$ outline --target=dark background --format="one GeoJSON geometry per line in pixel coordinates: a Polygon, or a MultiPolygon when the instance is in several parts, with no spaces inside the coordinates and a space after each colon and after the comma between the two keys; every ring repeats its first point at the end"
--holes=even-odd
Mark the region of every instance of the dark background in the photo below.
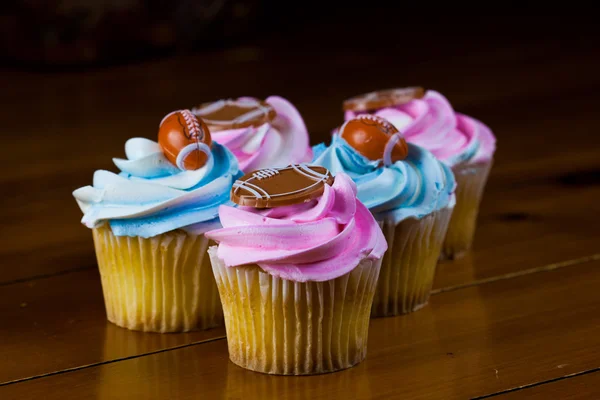
{"type": "MultiPolygon", "coordinates": [[[[247,95],[264,98],[275,93],[291,100],[304,116],[313,144],[328,140],[330,130],[341,122],[341,101],[356,94],[382,88],[420,85],[444,93],[457,110],[478,117],[492,127],[502,147],[502,125],[507,117],[527,125],[543,119],[565,118],[571,110],[594,107],[600,83],[600,35],[596,13],[571,7],[577,14],[561,10],[553,15],[539,15],[550,6],[486,2],[487,12],[468,6],[428,3],[333,2],[256,0],[45,0],[6,1],[0,3],[0,116],[6,123],[0,134],[13,143],[26,131],[49,137],[62,137],[72,150],[62,156],[78,165],[76,159],[90,152],[95,161],[84,167],[87,175],[97,168],[110,168],[110,158],[121,154],[124,141],[133,136],[156,137],[156,125],[167,112],[222,98],[247,95]],[[26,129],[20,120],[33,112],[37,117],[28,119],[26,129]],[[96,147],[92,150],[86,149],[92,139],[96,147]],[[534,106],[538,117],[531,117],[534,106]]],[[[13,159],[8,146],[3,146],[3,157],[13,159]]],[[[595,132],[586,130],[582,134],[594,139],[595,132]]]]}
{"type": "Polygon", "coordinates": [[[483,48],[507,48],[523,41],[560,42],[566,54],[572,47],[597,46],[598,32],[596,13],[581,11],[576,15],[569,15],[563,10],[555,15],[540,15],[540,11],[549,9],[547,3],[536,7],[519,2],[519,7],[510,7],[509,3],[487,3],[487,13],[472,7],[456,5],[452,7],[439,3],[422,3],[396,2],[387,5],[375,1],[356,4],[348,2],[307,1],[297,2],[270,0],[87,0],[80,1],[68,0],[7,0],[0,5],[0,48],[4,64],[18,68],[42,70],[60,70],[121,64],[190,53],[212,51],[243,46],[258,46],[286,51],[295,49],[312,52],[314,61],[318,61],[318,54],[325,49],[375,49],[397,53],[398,62],[405,63],[424,60],[431,60],[451,54],[460,58],[483,48]],[[517,11],[522,15],[508,14],[517,11]]]}
{"type": "MultiPolygon", "coordinates": [[[[313,144],[329,139],[330,130],[342,121],[341,101],[350,96],[379,88],[418,85],[443,92],[456,110],[476,117],[491,127],[498,140],[494,163],[483,200],[473,252],[464,259],[441,269],[436,289],[453,291],[436,297],[422,314],[392,321],[377,321],[365,376],[358,373],[358,386],[386,395],[405,388],[416,395],[473,397],[516,388],[575,388],[584,396],[598,385],[598,291],[590,290],[599,278],[589,260],[598,258],[600,213],[600,73],[597,14],[565,2],[554,16],[539,15],[553,6],[547,2],[527,8],[523,2],[485,2],[486,12],[448,2],[442,7],[434,3],[385,5],[318,2],[226,2],[213,13],[202,12],[203,1],[168,1],[141,3],[129,0],[105,2],[30,0],[23,2],[0,0],[0,160],[0,310],[7,329],[0,329],[6,363],[0,363],[2,380],[44,378],[12,385],[16,398],[46,397],[67,386],[74,397],[83,392],[98,396],[130,385],[133,393],[162,394],[171,389],[190,396],[214,380],[213,394],[233,382],[234,395],[268,388],[297,393],[308,386],[269,386],[269,380],[246,386],[234,367],[224,367],[224,343],[207,344],[207,353],[178,347],[204,336],[137,336],[106,324],[94,249],[89,229],[80,223],[82,215],[71,192],[92,182],[93,172],[101,168],[117,172],[111,157],[123,157],[125,140],[138,136],[156,140],[159,122],[167,112],[224,97],[281,95],[293,102],[304,116],[313,144]],[[129,360],[148,352],[177,351],[129,360]],[[410,383],[400,387],[390,376],[410,383]],[[231,375],[220,375],[219,364],[231,375]],[[93,365],[122,361],[97,368],[93,365]],[[205,375],[205,366],[216,370],[205,375]]],[[[334,385],[310,387],[324,397],[341,387],[338,380],[324,379],[334,385]]]]}

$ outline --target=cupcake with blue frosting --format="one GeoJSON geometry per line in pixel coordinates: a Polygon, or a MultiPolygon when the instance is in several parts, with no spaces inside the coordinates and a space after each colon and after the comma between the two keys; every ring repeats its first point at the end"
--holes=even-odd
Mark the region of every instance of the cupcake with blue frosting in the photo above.
{"type": "Polygon", "coordinates": [[[474,238],[478,213],[484,190],[493,162],[493,158],[496,148],[496,139],[489,127],[476,119],[455,111],[448,100],[441,93],[417,87],[382,90],[357,96],[344,102],[345,120],[354,119],[357,115],[370,114],[386,119],[403,132],[407,141],[427,149],[453,170],[457,183],[456,197],[457,201],[444,243],[442,252],[443,258],[452,259],[460,258],[471,248],[474,238]]]}
{"type": "Polygon", "coordinates": [[[382,229],[388,244],[388,250],[384,256],[372,310],[372,316],[391,316],[415,311],[427,304],[434,277],[437,261],[455,202],[455,181],[451,169],[436,159],[432,153],[418,146],[406,143],[401,133],[385,119],[369,115],[363,115],[347,121],[332,135],[331,145],[320,144],[313,149],[315,156],[312,164],[324,166],[334,174],[346,173],[357,184],[357,197],[372,213],[382,229]]]}
{"type": "Polygon", "coordinates": [[[203,233],[219,227],[218,207],[230,203],[229,194],[233,183],[241,174],[235,156],[223,146],[212,142],[207,126],[188,110],[180,110],[167,115],[160,124],[158,142],[143,138],[132,138],[125,143],[126,159],[112,159],[121,172],[117,173],[101,170],[95,171],[92,185],[75,190],[73,194],[84,214],[82,223],[92,229],[108,319],[119,326],[135,330],[162,332],[177,332],[208,328],[222,324],[223,313],[207,252],[209,241],[203,233]]]}

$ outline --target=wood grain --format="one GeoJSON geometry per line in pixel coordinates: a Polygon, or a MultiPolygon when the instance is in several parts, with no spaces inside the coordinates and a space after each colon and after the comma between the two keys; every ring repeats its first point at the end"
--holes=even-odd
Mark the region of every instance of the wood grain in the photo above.
{"type": "Polygon", "coordinates": [[[2,318],[0,333],[0,383],[97,363],[145,354],[224,336],[224,329],[220,328],[181,334],[159,334],[136,332],[117,327],[106,320],[100,280],[97,270],[91,269],[53,277],[0,287],[0,314],[2,318]]]}
{"type": "Polygon", "coordinates": [[[443,290],[450,287],[472,283],[479,280],[539,267],[595,254],[600,255],[600,230],[596,229],[600,221],[600,204],[595,200],[600,194],[600,186],[588,186],[562,191],[550,183],[544,183],[520,190],[516,188],[509,189],[503,194],[491,192],[486,194],[479,219],[473,250],[462,259],[452,262],[439,263],[434,289],[443,290]]]}
{"type": "Polygon", "coordinates": [[[502,400],[516,400],[520,399],[535,400],[560,399],[563,400],[581,400],[596,399],[600,398],[600,372],[593,372],[584,375],[576,376],[523,389],[500,395],[497,399],[502,400]]]}
{"type": "Polygon", "coordinates": [[[439,50],[431,47],[432,36],[402,44],[403,51],[390,51],[398,42],[363,41],[358,58],[356,44],[338,40],[321,41],[322,30],[316,29],[281,38],[270,38],[261,44],[103,69],[51,74],[0,69],[0,83],[6,103],[0,110],[3,125],[0,155],[7,166],[0,171],[0,382],[23,379],[27,381],[0,386],[0,399],[25,398],[282,398],[464,398],[499,394],[498,398],[598,398],[599,372],[573,377],[569,375],[600,368],[599,267],[600,244],[600,140],[599,55],[594,39],[564,32],[555,36],[504,41],[468,34],[471,39],[459,45],[447,37],[439,50]],[[242,370],[228,362],[223,329],[174,335],[144,334],[121,329],[106,322],[91,235],[79,222],[81,215],[70,192],[90,182],[95,169],[114,169],[110,158],[122,156],[125,141],[132,136],[156,137],[158,120],[167,112],[202,101],[248,94],[263,97],[276,93],[290,99],[304,115],[313,144],[327,140],[331,128],[341,122],[341,102],[347,97],[373,89],[417,84],[443,92],[457,109],[490,124],[498,138],[498,151],[483,201],[474,251],[461,261],[440,265],[430,306],[410,316],[372,321],[368,359],[358,367],[336,374],[302,378],[271,377],[242,370]],[[505,392],[525,385],[535,385],[521,390],[505,392]],[[304,45],[308,38],[320,46],[304,45]]]}
{"type": "MultiPolygon", "coordinates": [[[[490,251],[514,242],[519,238],[535,240],[540,238],[526,228],[531,227],[550,234],[558,228],[565,235],[562,224],[566,223],[574,229],[579,225],[576,215],[554,215],[554,209],[563,213],[588,212],[585,216],[598,217],[596,205],[581,204],[569,209],[565,204],[585,200],[582,196],[595,197],[598,184],[596,177],[600,164],[597,154],[600,147],[597,140],[587,140],[588,134],[584,129],[572,130],[567,147],[540,146],[539,141],[527,135],[530,126],[497,122],[493,125],[498,125],[499,151],[484,198],[475,249],[490,251]],[[515,153],[525,161],[514,160],[515,153]],[[516,150],[503,152],[502,147],[516,150]]],[[[0,282],[6,282],[68,270],[96,267],[90,231],[79,224],[81,215],[70,193],[79,186],[88,184],[95,169],[111,169],[109,157],[121,154],[125,137],[120,137],[122,132],[136,132],[135,124],[122,116],[120,120],[113,120],[114,125],[123,126],[123,130],[112,136],[113,142],[100,141],[94,148],[97,153],[92,154],[90,149],[75,149],[84,154],[72,160],[65,160],[53,154],[40,154],[41,158],[53,156],[53,160],[45,159],[46,165],[43,171],[25,168],[20,171],[21,182],[13,177],[1,184],[12,187],[17,184],[21,191],[4,199],[0,214],[5,241],[0,248],[0,282]],[[35,221],[36,230],[22,221],[35,221]],[[43,191],[43,196],[36,195],[39,190],[43,191]]],[[[556,237],[545,243],[557,248],[557,253],[543,253],[544,259],[523,261],[528,266],[554,262],[589,254],[599,247],[589,245],[597,239],[580,231],[584,237],[582,242],[556,237]]],[[[570,128],[571,121],[565,120],[560,124],[543,123],[543,115],[551,109],[533,117],[541,121],[539,129],[545,132],[549,138],[559,138],[563,131],[570,128]]],[[[598,115],[585,107],[575,109],[564,106],[571,116],[586,125],[597,124],[598,115]]],[[[484,263],[478,268],[483,276],[514,271],[523,268],[523,264],[503,262],[507,270],[498,271],[484,263]]],[[[466,276],[458,276],[452,281],[437,283],[438,287],[451,285],[468,278],[470,261],[454,271],[468,271],[466,276]]],[[[88,128],[91,135],[103,137],[103,128],[88,128]]],[[[84,127],[66,125],[61,128],[76,131],[84,127]]],[[[14,142],[15,154],[21,151],[18,147],[26,143],[14,142]]],[[[521,242],[528,248],[534,244],[521,242]]],[[[540,252],[530,252],[533,257],[540,252]]]]}
{"type": "MultiPolygon", "coordinates": [[[[197,93],[185,91],[174,101],[178,87],[200,84],[197,77],[200,71],[215,78],[203,83],[203,94],[211,98],[246,93],[265,95],[279,92],[293,100],[304,114],[315,143],[326,139],[328,130],[340,120],[339,102],[346,96],[384,84],[384,79],[395,82],[397,72],[386,66],[375,80],[361,75],[351,88],[345,84],[350,75],[333,78],[333,70],[349,60],[339,53],[323,54],[326,66],[322,74],[308,71],[316,86],[334,78],[338,90],[323,98],[293,83],[284,86],[275,78],[263,87],[234,73],[242,68],[264,80],[269,72],[282,79],[280,70],[293,69],[303,56],[253,48],[196,56],[77,74],[55,74],[9,73],[0,76],[13,100],[17,118],[11,118],[5,108],[0,110],[10,129],[24,134],[9,141],[0,150],[8,162],[17,162],[24,151],[31,151],[36,163],[25,164],[11,174],[0,174],[2,233],[0,252],[0,311],[7,328],[0,330],[0,367],[0,383],[153,352],[223,336],[222,330],[176,335],[148,335],[122,330],[106,322],[90,231],[79,224],[81,216],[70,191],[91,181],[93,171],[100,168],[112,169],[110,157],[122,155],[124,140],[135,135],[153,137],[159,116],[172,108],[197,102],[197,93]],[[36,109],[40,118],[18,123],[29,115],[31,107],[36,109]],[[144,91],[144,104],[135,100],[144,91]],[[265,61],[272,63],[265,72],[265,61]],[[19,86],[7,84],[18,80],[19,86]]],[[[599,124],[596,95],[600,80],[593,69],[595,54],[576,54],[574,60],[584,65],[577,79],[569,74],[557,82],[558,97],[543,82],[563,69],[567,61],[547,56],[552,44],[539,49],[528,44],[510,54],[485,51],[475,59],[448,61],[448,69],[455,74],[456,80],[441,80],[435,65],[401,66],[401,70],[414,72],[414,79],[445,92],[458,109],[473,113],[493,127],[498,137],[499,150],[482,205],[474,251],[461,261],[440,265],[434,289],[442,290],[567,261],[600,253],[600,232],[596,227],[600,220],[600,187],[598,183],[600,135],[590,135],[589,127],[599,124]],[[479,76],[466,79],[465,62],[489,70],[498,82],[479,76]],[[512,87],[509,83],[523,75],[532,75],[526,86],[512,87]],[[515,57],[521,61],[518,66],[512,64],[515,57]],[[567,131],[570,140],[561,140],[567,131]]]]}
{"type": "MultiPolygon", "coordinates": [[[[48,278],[0,286],[0,315],[4,315],[10,329],[0,330],[0,354],[8,361],[0,364],[0,382],[26,378],[70,368],[137,355],[193,342],[223,336],[223,329],[182,335],[145,335],[120,329],[106,322],[100,282],[94,263],[88,269],[48,278]],[[21,363],[23,358],[36,358],[36,363],[21,363]]],[[[507,274],[546,266],[561,260],[575,259],[575,265],[582,256],[599,253],[600,231],[596,229],[600,216],[600,188],[584,186],[564,194],[552,190],[552,184],[543,184],[507,189],[510,196],[504,197],[501,191],[493,192],[492,196],[501,200],[487,203],[488,207],[482,214],[477,249],[459,262],[439,264],[434,290],[444,290],[507,274]],[[586,215],[587,225],[581,226],[582,212],[586,215]],[[536,186],[546,196],[537,195],[536,186]]]]}
{"type": "MultiPolygon", "coordinates": [[[[0,75],[0,82],[12,107],[0,108],[0,117],[4,122],[3,132],[19,132],[3,142],[0,151],[4,161],[20,167],[0,176],[1,208],[0,283],[70,270],[95,267],[90,231],[80,225],[81,214],[71,195],[72,190],[90,183],[95,169],[114,169],[110,158],[123,155],[124,141],[133,136],[155,137],[160,117],[172,109],[190,106],[200,101],[244,94],[266,96],[275,93],[288,97],[304,115],[314,143],[327,140],[329,130],[341,121],[341,101],[347,96],[380,87],[420,83],[445,93],[458,110],[474,115],[489,124],[497,134],[499,150],[488,190],[502,182],[509,189],[513,183],[525,186],[548,179],[590,174],[599,169],[597,154],[600,144],[599,136],[590,133],[588,127],[599,125],[597,92],[600,82],[596,67],[599,60],[597,52],[564,48],[563,43],[551,40],[546,42],[525,41],[505,50],[480,48],[476,53],[443,60],[443,75],[438,63],[427,62],[431,56],[427,51],[411,55],[412,64],[400,53],[367,49],[358,60],[344,48],[290,50],[275,43],[272,47],[248,47],[86,72],[49,74],[6,71],[0,75]],[[310,81],[313,88],[328,88],[327,97],[303,84],[310,81]],[[377,58],[378,74],[364,74],[377,58]],[[307,64],[304,60],[317,55],[320,62],[307,64]],[[576,74],[566,72],[571,64],[579,66],[576,74]],[[303,80],[287,79],[295,73],[301,73],[303,80]],[[33,162],[21,163],[24,153],[33,162]],[[554,56],[560,48],[563,57],[554,56]],[[567,132],[570,140],[561,140],[567,132]]],[[[552,196],[555,189],[570,187],[549,184],[552,188],[541,196],[552,196]]],[[[489,192],[484,199],[484,212],[492,201],[493,192],[489,192]]],[[[517,202],[520,192],[509,193],[505,194],[517,202]]],[[[562,261],[560,255],[551,261],[562,261]]]]}
{"type": "Polygon", "coordinates": [[[371,323],[368,359],[355,368],[334,374],[300,378],[268,376],[241,369],[228,361],[226,341],[222,340],[24,382],[0,387],[0,396],[4,399],[15,399],[25,393],[32,397],[72,399],[165,398],[192,399],[201,394],[206,398],[275,398],[287,399],[304,398],[325,399],[334,397],[362,398],[425,398],[432,399],[467,398],[491,394],[512,388],[556,378],[597,367],[600,353],[600,317],[596,311],[600,296],[596,289],[600,283],[600,261],[544,273],[535,274],[445,293],[435,296],[430,307],[405,317],[375,319],[371,323]]]}

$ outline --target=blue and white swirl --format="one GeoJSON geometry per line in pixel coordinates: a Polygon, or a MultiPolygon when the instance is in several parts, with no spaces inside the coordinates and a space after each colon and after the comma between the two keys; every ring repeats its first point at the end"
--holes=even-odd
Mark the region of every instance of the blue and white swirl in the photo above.
{"type": "Polygon", "coordinates": [[[314,157],[312,164],[324,166],[335,175],[341,171],[349,175],[356,184],[358,189],[357,196],[370,210],[378,220],[390,220],[396,223],[410,217],[419,218],[446,207],[453,207],[455,203],[454,189],[456,185],[453,173],[449,167],[437,160],[432,153],[416,145],[408,144],[408,157],[389,166],[384,166],[381,160],[372,161],[360,154],[338,135],[334,133],[330,147],[320,144],[313,147],[314,157]]]}
{"type": "Polygon", "coordinates": [[[183,229],[196,235],[221,226],[218,217],[218,206],[230,203],[230,192],[233,182],[242,175],[235,157],[228,149],[216,143],[212,144],[212,162],[197,170],[189,171],[181,171],[170,163],[165,157],[158,143],[144,138],[134,138],[127,141],[125,148],[127,159],[113,159],[116,166],[122,171],[118,174],[103,170],[95,171],[92,185],[75,190],[73,194],[84,214],[82,223],[91,228],[96,227],[107,221],[116,236],[138,236],[146,238],[154,236],[176,229],[183,229]]]}

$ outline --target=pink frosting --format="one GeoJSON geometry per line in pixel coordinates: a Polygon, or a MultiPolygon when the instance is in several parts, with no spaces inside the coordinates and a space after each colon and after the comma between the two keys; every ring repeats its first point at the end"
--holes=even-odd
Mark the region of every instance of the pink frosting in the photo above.
{"type": "Polygon", "coordinates": [[[224,130],[211,133],[212,138],[217,142],[227,147],[238,159],[240,169],[247,172],[268,167],[282,167],[292,164],[312,161],[312,151],[309,145],[309,139],[306,126],[298,110],[286,99],[276,96],[271,96],[265,100],[275,109],[277,115],[273,122],[258,127],[224,130]]]}
{"type": "MultiPolygon", "coordinates": [[[[388,120],[402,131],[407,141],[428,149],[439,159],[450,165],[454,165],[464,162],[472,163],[492,160],[495,149],[495,138],[489,128],[478,120],[455,112],[446,98],[436,91],[428,91],[423,99],[417,99],[396,107],[388,107],[377,110],[373,113],[388,120]]],[[[357,114],[347,110],[345,116],[346,120],[354,118],[357,114]]]]}
{"type": "Polygon", "coordinates": [[[341,173],[336,176],[333,186],[325,185],[324,193],[319,199],[300,204],[269,209],[258,209],[247,207],[220,206],[219,215],[223,228],[207,232],[206,236],[219,243],[217,256],[229,267],[251,264],[257,264],[265,271],[275,276],[298,282],[331,280],[343,275],[355,268],[364,258],[380,259],[387,249],[387,243],[377,223],[370,212],[356,197],[356,185],[346,174],[341,173]]]}

